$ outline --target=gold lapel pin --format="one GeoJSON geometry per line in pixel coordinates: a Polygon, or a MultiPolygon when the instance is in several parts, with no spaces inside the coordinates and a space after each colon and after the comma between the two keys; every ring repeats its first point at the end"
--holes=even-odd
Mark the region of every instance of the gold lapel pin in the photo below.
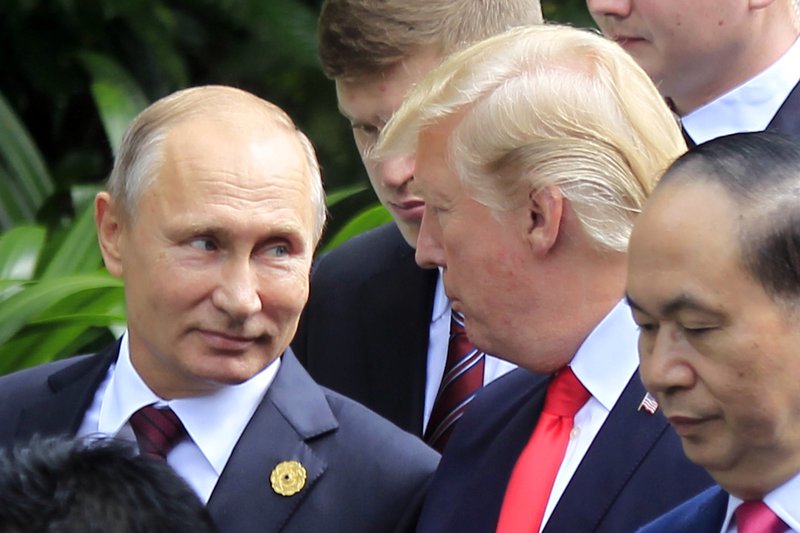
{"type": "Polygon", "coordinates": [[[300,462],[291,460],[293,461],[284,461],[277,464],[271,473],[270,477],[270,481],[273,491],[278,494],[287,497],[297,494],[305,485],[307,477],[307,472],[304,466],[300,462]]]}

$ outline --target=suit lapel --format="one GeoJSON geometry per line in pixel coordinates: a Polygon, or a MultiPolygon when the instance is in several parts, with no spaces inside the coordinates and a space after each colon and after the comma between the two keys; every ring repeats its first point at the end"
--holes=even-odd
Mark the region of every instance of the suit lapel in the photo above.
{"type": "Polygon", "coordinates": [[[45,396],[42,400],[21,410],[18,418],[19,422],[15,434],[16,440],[27,441],[35,434],[46,435],[57,435],[61,434],[74,435],[77,431],[100,383],[104,378],[111,363],[116,359],[119,343],[117,343],[96,355],[80,357],[63,361],[66,366],[62,366],[51,374],[47,379],[45,396]]]}
{"type": "Polygon", "coordinates": [[[373,389],[370,394],[375,409],[396,421],[404,420],[403,427],[414,428],[417,435],[421,434],[426,377],[428,340],[434,293],[438,271],[420,269],[414,261],[414,251],[403,242],[398,244],[398,256],[392,267],[367,280],[362,286],[359,300],[363,303],[360,307],[361,328],[364,333],[365,353],[370,354],[368,372],[373,389]]]}
{"type": "Polygon", "coordinates": [[[278,532],[284,527],[326,470],[326,461],[312,450],[304,441],[337,430],[338,424],[321,389],[312,382],[291,352],[287,350],[283,357],[280,369],[268,391],[239,440],[214,489],[208,503],[208,508],[221,533],[247,531],[278,532]],[[305,484],[299,492],[290,496],[279,495],[271,486],[270,475],[277,465],[285,461],[297,461],[306,469],[307,477],[305,484]]]}
{"type": "Polygon", "coordinates": [[[767,130],[773,130],[796,136],[800,136],[800,82],[798,82],[767,127],[767,130]]]}
{"type": "Polygon", "coordinates": [[[666,419],[659,414],[652,415],[643,410],[639,411],[638,407],[646,392],[642,384],[637,369],[584,457],[546,524],[545,531],[594,531],[640,464],[668,426],[666,419]],[[625,436],[624,446],[620,441],[621,434],[625,436]],[[574,513],[574,509],[581,509],[581,513],[574,513]]]}

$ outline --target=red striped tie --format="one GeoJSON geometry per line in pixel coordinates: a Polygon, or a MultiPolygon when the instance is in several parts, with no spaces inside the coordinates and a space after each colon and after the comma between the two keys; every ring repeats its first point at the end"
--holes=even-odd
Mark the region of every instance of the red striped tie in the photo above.
{"type": "Polygon", "coordinates": [[[483,386],[485,355],[470,343],[465,332],[462,315],[452,311],[451,316],[451,327],[448,353],[443,376],[425,434],[426,442],[438,451],[442,452],[453,430],[455,424],[461,417],[477,391],[483,386]]]}
{"type": "Polygon", "coordinates": [[[129,422],[136,436],[141,455],[147,456],[158,460],[165,461],[168,454],[178,443],[186,437],[185,428],[177,416],[169,407],[159,408],[149,405],[138,410],[131,417],[129,422]]]}

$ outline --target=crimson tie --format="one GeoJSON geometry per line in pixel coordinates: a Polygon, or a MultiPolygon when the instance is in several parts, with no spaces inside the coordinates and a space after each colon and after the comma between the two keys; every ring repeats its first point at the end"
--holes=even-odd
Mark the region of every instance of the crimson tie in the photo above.
{"type": "Polygon", "coordinates": [[[425,434],[425,441],[438,451],[442,452],[453,430],[455,424],[461,417],[477,391],[483,386],[485,355],[471,344],[465,332],[462,315],[452,311],[448,352],[442,380],[434,404],[425,434]]]}
{"type": "Polygon", "coordinates": [[[131,417],[129,422],[136,436],[141,455],[147,456],[158,460],[165,461],[168,454],[178,443],[186,437],[185,428],[177,416],[169,407],[159,408],[149,405],[138,410],[131,417]]]}
{"type": "Polygon", "coordinates": [[[781,520],[763,501],[745,501],[734,511],[734,515],[737,527],[739,533],[784,533],[789,529],[786,523],[781,520]]]}
{"type": "Polygon", "coordinates": [[[565,367],[553,378],[547,389],[544,406],[531,438],[515,464],[503,501],[497,528],[497,533],[535,533],[539,531],[545,510],[555,478],[563,460],[573,426],[573,417],[591,396],[569,367],[565,367]]]}

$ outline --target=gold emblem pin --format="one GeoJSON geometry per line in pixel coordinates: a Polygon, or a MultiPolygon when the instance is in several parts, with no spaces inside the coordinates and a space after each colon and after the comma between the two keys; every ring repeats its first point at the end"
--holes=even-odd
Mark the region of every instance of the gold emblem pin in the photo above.
{"type": "Polygon", "coordinates": [[[304,487],[307,476],[306,470],[300,462],[296,461],[283,461],[276,465],[270,476],[270,482],[274,492],[280,495],[288,497],[298,493],[304,487]]]}

